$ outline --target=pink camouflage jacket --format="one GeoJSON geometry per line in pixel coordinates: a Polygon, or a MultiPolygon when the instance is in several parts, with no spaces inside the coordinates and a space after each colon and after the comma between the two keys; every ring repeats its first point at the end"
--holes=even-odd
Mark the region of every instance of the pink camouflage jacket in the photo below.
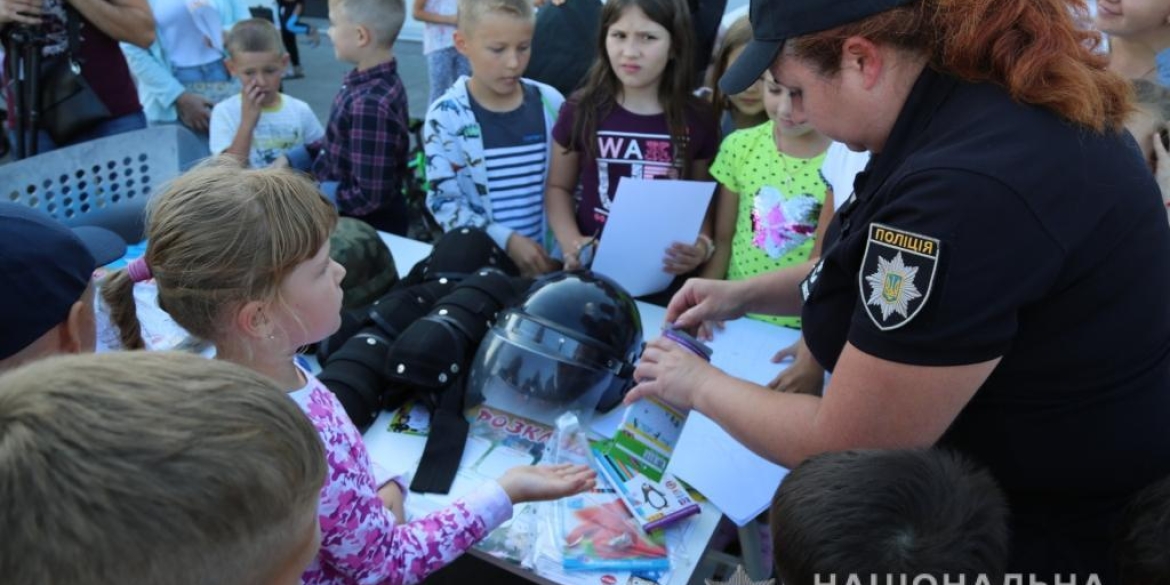
{"type": "Polygon", "coordinates": [[[415,584],[453,560],[499,525],[512,517],[512,503],[497,482],[489,482],[446,508],[410,522],[399,525],[378,496],[370,458],[360,435],[333,394],[306,371],[307,385],[290,394],[317,429],[325,449],[328,467],[318,511],[322,536],[322,548],[300,579],[304,585],[375,584],[415,584]]]}

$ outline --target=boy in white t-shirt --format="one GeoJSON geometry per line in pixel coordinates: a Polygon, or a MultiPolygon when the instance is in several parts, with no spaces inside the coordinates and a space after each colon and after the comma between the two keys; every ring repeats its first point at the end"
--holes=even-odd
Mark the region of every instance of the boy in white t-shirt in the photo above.
{"type": "Polygon", "coordinates": [[[225,44],[229,56],[226,62],[229,70],[241,83],[242,92],[217,104],[213,109],[210,126],[209,146],[213,154],[227,153],[247,162],[253,167],[267,167],[292,147],[324,138],[324,129],[307,103],[279,92],[280,84],[289,59],[283,48],[279,32],[271,22],[261,19],[248,19],[232,27],[225,44]]]}

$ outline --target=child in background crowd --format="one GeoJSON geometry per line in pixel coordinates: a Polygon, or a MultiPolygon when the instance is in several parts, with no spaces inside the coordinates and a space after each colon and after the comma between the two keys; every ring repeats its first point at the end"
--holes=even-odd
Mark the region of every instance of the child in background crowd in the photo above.
{"type": "Polygon", "coordinates": [[[457,23],[457,8],[458,0],[414,0],[412,14],[415,19],[424,23],[423,52],[426,59],[429,79],[429,93],[428,104],[432,104],[451,87],[457,78],[472,73],[468,59],[456,49],[453,37],[457,23]]]}
{"type": "MultiPolygon", "coordinates": [[[[735,132],[726,138],[710,171],[720,183],[715,212],[715,252],[702,269],[702,278],[740,280],[819,257],[824,232],[834,211],[833,192],[820,170],[831,140],[804,123],[797,123],[791,118],[793,93],[774,81],[770,72],[765,72],[764,109],[769,120],[762,125],[735,132]]],[[[774,362],[792,354],[796,361],[770,384],[774,388],[811,392],[820,391],[824,372],[808,352],[797,345],[774,356],[774,362]]],[[[800,317],[750,316],[782,326],[800,328],[800,317]]],[[[721,323],[705,323],[700,329],[700,337],[709,339],[721,323]]]]}
{"type": "Polygon", "coordinates": [[[460,0],[456,47],[471,61],[472,77],[462,77],[429,108],[423,130],[429,183],[428,207],[445,231],[468,226],[483,229],[509,256],[526,276],[540,275],[558,268],[545,249],[546,224],[543,204],[552,128],[564,97],[551,86],[521,78],[529,57],[534,25],[531,0],[460,0]]]}
{"type": "Polygon", "coordinates": [[[154,276],[160,305],[189,333],[215,343],[217,358],[244,365],[274,380],[300,407],[315,426],[325,446],[329,470],[320,498],[321,550],[301,580],[305,584],[414,583],[443,566],[511,516],[513,503],[566,496],[592,486],[594,473],[582,466],[520,466],[507,471],[498,482],[488,482],[442,510],[407,524],[384,506],[400,503],[405,491],[388,477],[377,477],[360,435],[333,394],[293,359],[300,348],[317,342],[334,333],[340,325],[343,268],[329,257],[329,238],[338,218],[335,210],[306,176],[285,169],[241,169],[221,160],[179,176],[149,203],[146,256],[110,276],[103,286],[103,296],[128,348],[141,346],[131,284],[154,276]]]}
{"type": "MultiPolygon", "coordinates": [[[[601,235],[620,177],[708,180],[708,164],[717,151],[719,136],[708,105],[693,95],[693,32],[685,6],[675,0],[609,0],[603,9],[597,56],[583,88],[569,99],[562,108],[552,134],[558,146],[553,148],[546,199],[547,218],[562,252],[566,270],[580,267],[579,251],[595,236],[601,235]],[[580,184],[580,200],[574,198],[580,184]]],[[[709,217],[695,243],[675,243],[664,253],[664,270],[682,276],[698,267],[714,252],[709,217]]]]}
{"type": "Polygon", "coordinates": [[[1147,162],[1160,188],[1167,212],[1170,217],[1170,151],[1163,140],[1170,125],[1170,90],[1147,80],[1133,80],[1136,108],[1127,116],[1125,125],[1136,141],[1142,156],[1147,162]]]}
{"type": "Polygon", "coordinates": [[[261,19],[249,19],[236,24],[230,31],[225,46],[229,56],[226,63],[233,76],[240,81],[243,91],[217,104],[212,113],[209,143],[212,154],[229,154],[256,167],[264,167],[273,163],[291,148],[322,139],[324,131],[317,117],[307,103],[280,92],[281,80],[288,63],[288,55],[283,51],[279,33],[271,22],[261,19]]]}
{"type": "Polygon", "coordinates": [[[754,127],[769,121],[769,115],[765,108],[763,96],[763,78],[759,80],[743,92],[733,95],[725,95],[719,88],[717,82],[734,62],[739,58],[748,42],[752,39],[750,20],[745,15],[733,21],[723,38],[723,42],[715,57],[712,68],[711,85],[713,89],[711,97],[722,136],[727,137],[734,131],[754,127]]]}
{"type": "Polygon", "coordinates": [[[858,450],[827,453],[806,459],[786,477],[775,494],[770,514],[776,575],[784,585],[810,585],[857,580],[868,583],[873,575],[881,581],[901,575],[910,580],[928,574],[939,580],[1002,583],[1008,556],[1008,509],[1003,495],[991,474],[951,452],[932,450],[858,450]]]}
{"type": "Polygon", "coordinates": [[[289,585],[296,583],[320,545],[316,506],[326,471],[324,452],[313,426],[272,381],[242,367],[182,353],[136,352],[48,358],[0,376],[0,523],[8,530],[0,544],[0,569],[7,583],[70,585],[200,585],[289,585]]]}
{"type": "Polygon", "coordinates": [[[324,139],[290,151],[286,161],[297,169],[308,170],[321,182],[321,189],[335,202],[340,214],[365,221],[377,229],[405,237],[409,226],[409,215],[403,192],[410,137],[406,93],[399,74],[392,47],[405,19],[404,0],[329,0],[330,35],[337,59],[357,66],[344,78],[342,88],[334,100],[324,139]]]}

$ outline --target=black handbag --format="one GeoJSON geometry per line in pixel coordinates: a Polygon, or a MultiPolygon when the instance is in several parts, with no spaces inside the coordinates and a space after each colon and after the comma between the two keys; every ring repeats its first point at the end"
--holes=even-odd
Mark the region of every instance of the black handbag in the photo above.
{"type": "Polygon", "coordinates": [[[80,63],[77,56],[80,52],[80,24],[79,15],[71,5],[67,5],[68,50],[63,54],[43,58],[40,79],[40,124],[58,145],[66,144],[78,135],[111,118],[108,108],[82,75],[80,63]]]}

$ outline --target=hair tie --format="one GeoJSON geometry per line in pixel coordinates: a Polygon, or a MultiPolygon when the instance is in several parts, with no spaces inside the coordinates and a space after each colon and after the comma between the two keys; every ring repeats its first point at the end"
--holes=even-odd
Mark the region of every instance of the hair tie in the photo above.
{"type": "Polygon", "coordinates": [[[133,282],[137,283],[146,281],[152,278],[152,272],[144,257],[140,257],[128,263],[127,272],[133,282]]]}

